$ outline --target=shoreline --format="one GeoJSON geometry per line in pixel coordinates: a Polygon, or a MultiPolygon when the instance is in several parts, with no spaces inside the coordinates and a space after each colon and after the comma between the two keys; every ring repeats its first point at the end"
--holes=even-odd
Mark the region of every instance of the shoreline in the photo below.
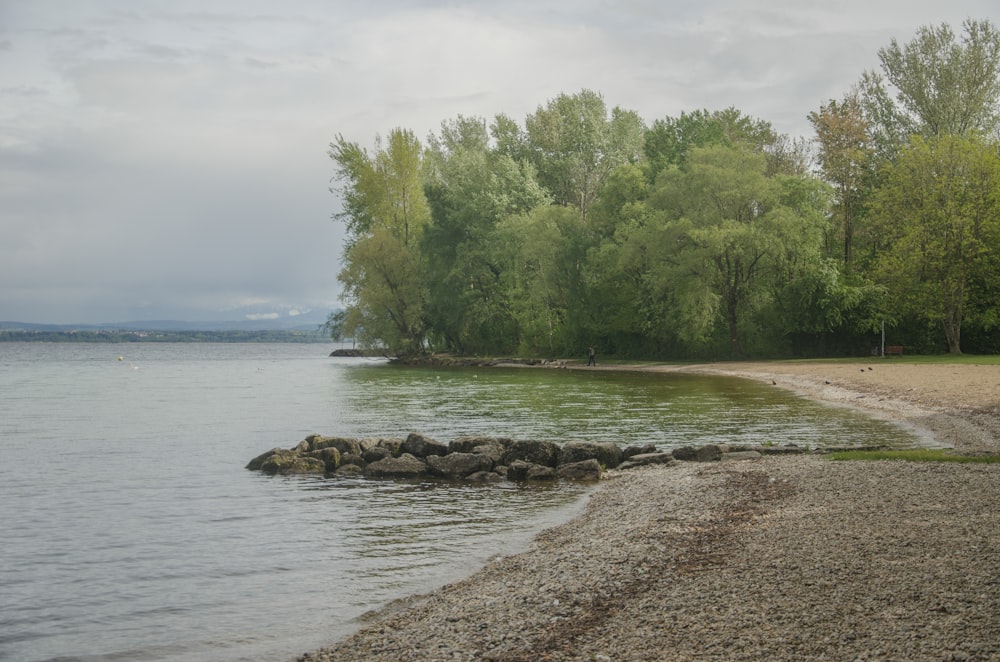
{"type": "MultiPolygon", "coordinates": [[[[996,659],[1000,652],[1000,514],[994,501],[1000,492],[1000,466],[893,462],[833,462],[810,454],[716,463],[682,463],[618,473],[590,495],[584,514],[538,535],[527,552],[495,559],[470,577],[386,607],[352,634],[329,647],[297,658],[314,662],[341,660],[517,660],[860,659],[996,659]]],[[[755,362],[694,365],[600,366],[596,369],[714,374],[759,380],[823,402],[857,408],[929,431],[937,442],[967,453],[996,452],[1000,447],[999,366],[755,362]]]]}

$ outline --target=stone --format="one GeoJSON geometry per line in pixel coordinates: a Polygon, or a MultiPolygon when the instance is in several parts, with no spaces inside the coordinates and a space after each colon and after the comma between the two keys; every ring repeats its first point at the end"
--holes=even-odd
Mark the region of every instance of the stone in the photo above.
{"type": "Polygon", "coordinates": [[[448,445],[434,440],[418,433],[410,433],[403,442],[400,448],[400,453],[406,453],[418,458],[425,458],[431,455],[446,455],[448,452],[448,445]]]}
{"type": "Polygon", "coordinates": [[[264,462],[273,455],[280,453],[291,453],[293,452],[286,449],[278,448],[274,448],[255,457],[247,464],[245,468],[251,470],[260,470],[264,462]]]}
{"type": "Polygon", "coordinates": [[[479,453],[464,453],[455,452],[445,455],[432,455],[427,457],[426,462],[430,473],[447,478],[463,478],[477,472],[489,472],[493,467],[493,460],[487,455],[479,453]]]}
{"type": "Polygon", "coordinates": [[[361,448],[359,440],[351,438],[339,437],[327,437],[316,435],[311,438],[310,446],[310,450],[319,450],[330,447],[335,448],[342,454],[348,454],[361,455],[361,448]]]}
{"type": "Polygon", "coordinates": [[[622,451],[622,457],[623,461],[628,459],[636,455],[645,454],[657,453],[658,451],[657,447],[652,444],[646,444],[644,445],[632,445],[625,447],[622,451]]]}
{"type": "Polygon", "coordinates": [[[309,457],[313,457],[324,462],[327,472],[332,473],[342,464],[341,452],[336,447],[327,447],[319,450],[312,451],[306,454],[309,457]]]}
{"type": "Polygon", "coordinates": [[[371,446],[363,450],[361,456],[362,460],[366,463],[376,462],[377,461],[393,455],[390,450],[384,447],[378,446],[371,446]]]}
{"type": "Polygon", "coordinates": [[[524,440],[525,441],[513,441],[510,446],[505,452],[503,458],[503,463],[509,466],[517,460],[554,468],[557,464],[560,450],[559,446],[553,442],[524,440]]]}
{"type": "Polygon", "coordinates": [[[449,452],[463,452],[468,453],[475,452],[475,449],[486,446],[493,447],[507,448],[511,443],[511,439],[500,437],[478,436],[466,436],[453,440],[449,444],[449,452]]]}
{"type": "Polygon", "coordinates": [[[521,460],[516,460],[507,466],[507,479],[518,481],[531,480],[552,480],[556,478],[555,468],[521,460]]]}
{"type": "Polygon", "coordinates": [[[602,475],[602,470],[600,462],[596,459],[591,459],[587,460],[563,464],[556,468],[556,476],[561,479],[583,481],[589,481],[600,480],[602,475]]]}
{"type": "Polygon", "coordinates": [[[570,441],[561,448],[558,457],[558,465],[571,464],[585,461],[593,458],[602,466],[609,469],[617,467],[621,463],[623,456],[621,448],[616,444],[609,442],[598,442],[600,443],[577,441],[570,441]]]}
{"type": "Polygon", "coordinates": [[[361,466],[354,464],[343,464],[336,470],[335,475],[342,476],[357,476],[363,474],[363,469],[361,466]]]}
{"type": "Polygon", "coordinates": [[[411,477],[425,474],[427,470],[427,464],[422,460],[408,453],[404,453],[399,457],[388,457],[367,465],[364,469],[364,475],[371,477],[411,477]]]}
{"type": "Polygon", "coordinates": [[[289,452],[287,453],[276,453],[265,460],[261,466],[260,470],[265,473],[273,475],[320,474],[326,474],[326,464],[320,459],[300,455],[296,453],[289,452]]]}
{"type": "Polygon", "coordinates": [[[620,465],[617,469],[623,470],[641,466],[645,466],[655,464],[672,464],[675,460],[673,454],[668,452],[656,452],[654,453],[649,453],[634,455],[620,465]]]}
{"type": "Polygon", "coordinates": [[[673,457],[678,460],[685,461],[695,461],[702,462],[717,461],[721,460],[722,450],[718,445],[712,444],[709,444],[698,447],[687,446],[675,449],[672,452],[673,457]]]}

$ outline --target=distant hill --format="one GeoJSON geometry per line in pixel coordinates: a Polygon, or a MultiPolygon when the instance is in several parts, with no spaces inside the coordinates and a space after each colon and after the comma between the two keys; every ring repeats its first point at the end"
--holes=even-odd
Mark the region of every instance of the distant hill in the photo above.
{"type": "Polygon", "coordinates": [[[326,312],[317,311],[295,316],[267,317],[256,319],[200,321],[166,320],[144,320],[90,324],[47,324],[13,321],[0,321],[0,330],[15,331],[57,332],[84,331],[165,331],[171,332],[192,331],[295,331],[310,332],[315,331],[325,323],[327,316],[326,312]]]}

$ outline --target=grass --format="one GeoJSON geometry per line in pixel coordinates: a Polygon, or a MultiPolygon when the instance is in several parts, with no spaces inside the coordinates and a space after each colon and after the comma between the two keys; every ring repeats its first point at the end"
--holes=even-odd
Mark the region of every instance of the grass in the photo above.
{"type": "Polygon", "coordinates": [[[842,461],[855,460],[865,461],[884,460],[896,460],[918,462],[996,463],[1000,463],[1000,455],[961,455],[955,454],[946,449],[904,449],[900,450],[874,450],[840,451],[829,454],[829,459],[842,461]]]}

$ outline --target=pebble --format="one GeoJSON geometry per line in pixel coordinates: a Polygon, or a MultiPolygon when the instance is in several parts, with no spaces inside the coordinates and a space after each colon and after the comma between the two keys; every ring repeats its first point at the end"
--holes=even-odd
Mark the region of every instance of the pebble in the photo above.
{"type": "Polygon", "coordinates": [[[725,463],[682,463],[624,471],[593,494],[583,516],[540,534],[527,552],[495,560],[469,578],[440,588],[404,610],[391,612],[330,647],[298,657],[300,662],[479,660],[499,662],[593,660],[1000,660],[1000,465],[882,462],[838,462],[812,455],[760,457],[725,463]]]}

